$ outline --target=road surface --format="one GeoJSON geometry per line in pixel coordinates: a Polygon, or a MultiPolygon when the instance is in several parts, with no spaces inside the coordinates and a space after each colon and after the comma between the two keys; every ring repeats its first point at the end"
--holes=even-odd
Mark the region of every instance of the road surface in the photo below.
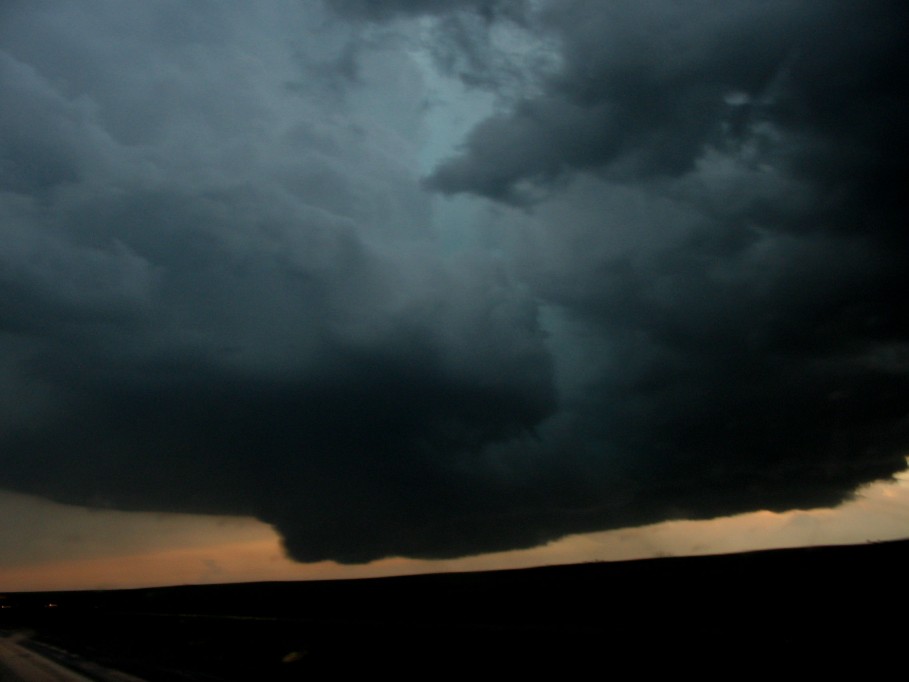
{"type": "Polygon", "coordinates": [[[100,665],[82,658],[61,652],[67,659],[73,661],[73,665],[87,673],[90,677],[64,666],[51,659],[25,647],[20,643],[26,638],[21,634],[0,635],[0,682],[144,682],[140,678],[112,669],[100,665]]]}
{"type": "Polygon", "coordinates": [[[45,657],[27,649],[19,644],[11,637],[0,637],[0,682],[92,682],[90,679],[66,668],[45,657]]]}

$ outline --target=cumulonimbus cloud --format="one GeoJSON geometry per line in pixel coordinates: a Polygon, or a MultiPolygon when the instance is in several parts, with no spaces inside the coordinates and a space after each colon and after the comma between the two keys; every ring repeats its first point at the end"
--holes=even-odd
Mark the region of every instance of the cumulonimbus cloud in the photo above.
{"type": "MultiPolygon", "coordinates": [[[[408,16],[439,13],[428,3],[327,3],[330,8],[276,0],[252,8],[101,1],[82,6],[10,3],[0,9],[0,211],[1,485],[65,501],[122,508],[253,514],[275,525],[295,559],[363,561],[390,555],[437,557],[530,546],[567,534],[674,518],[837,504],[864,483],[890,476],[905,467],[909,330],[902,310],[905,207],[898,194],[907,144],[902,130],[905,9],[887,1],[825,10],[803,2],[737,2],[682,10],[673,3],[522,3],[522,21],[558,46],[557,69],[529,73],[536,86],[500,97],[499,110],[470,133],[461,151],[421,180],[420,137],[429,89],[411,56],[375,31],[422,31],[408,16]],[[447,208],[432,193],[464,193],[490,208],[479,244],[456,249],[433,225],[447,208]]],[[[486,2],[464,2],[459,9],[515,21],[486,2]]]]}

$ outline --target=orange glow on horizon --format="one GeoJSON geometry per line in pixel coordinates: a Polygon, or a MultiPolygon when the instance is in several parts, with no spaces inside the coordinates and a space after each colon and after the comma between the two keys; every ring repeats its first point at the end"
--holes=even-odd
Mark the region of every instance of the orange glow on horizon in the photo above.
{"type": "Polygon", "coordinates": [[[44,521],[28,531],[0,529],[0,591],[26,591],[129,588],[161,585],[372,577],[433,572],[485,570],[595,561],[734,552],[788,546],[857,543],[909,537],[909,474],[904,473],[892,482],[879,482],[857,492],[855,499],[837,508],[778,513],[763,511],[705,521],[669,521],[654,525],[565,537],[541,547],[446,560],[421,560],[391,557],[363,565],[340,565],[329,561],[307,564],[296,563],[285,556],[278,534],[269,526],[253,519],[164,514],[146,514],[80,509],[11,494],[0,496],[0,510],[13,514],[19,509],[44,521]]]}

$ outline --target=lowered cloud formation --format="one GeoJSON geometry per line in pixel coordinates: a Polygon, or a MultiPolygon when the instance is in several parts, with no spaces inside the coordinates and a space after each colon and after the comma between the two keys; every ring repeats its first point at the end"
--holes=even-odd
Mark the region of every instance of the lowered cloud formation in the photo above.
{"type": "Polygon", "coordinates": [[[738,2],[680,8],[676,3],[358,2],[228,4],[96,1],[84,4],[6,2],[0,13],[0,228],[5,246],[0,253],[0,486],[64,501],[113,508],[251,514],[275,525],[295,559],[355,562],[393,555],[439,557],[531,546],[570,533],[683,517],[703,518],[745,511],[835,505],[861,485],[902,471],[909,446],[909,331],[901,303],[904,291],[906,139],[903,129],[906,9],[890,1],[822,8],[803,2],[738,2]],[[475,126],[458,152],[421,178],[421,146],[438,105],[415,49],[436,60],[437,75],[496,92],[496,111],[475,126]],[[470,224],[440,194],[466,194],[475,217],[470,224]],[[521,28],[503,44],[480,34],[499,25],[521,28]],[[546,59],[520,61],[543,44],[546,59]]]}

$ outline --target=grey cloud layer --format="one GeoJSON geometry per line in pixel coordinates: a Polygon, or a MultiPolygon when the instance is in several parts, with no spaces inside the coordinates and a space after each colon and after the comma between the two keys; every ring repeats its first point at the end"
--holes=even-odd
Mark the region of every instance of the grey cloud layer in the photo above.
{"type": "Polygon", "coordinates": [[[276,525],[292,557],[360,562],[385,555],[446,556],[532,545],[569,533],[679,517],[835,504],[861,485],[905,467],[909,331],[902,309],[905,206],[897,192],[905,176],[904,9],[893,3],[815,5],[796,2],[698,4],[683,10],[673,3],[513,3],[331,2],[323,13],[315,4],[275,1],[242,8],[228,3],[9,3],[0,8],[0,351],[0,485],[65,501],[128,508],[250,513],[276,525]],[[383,34],[419,30],[408,18],[425,12],[448,37],[446,55],[463,48],[472,79],[487,88],[503,79],[490,43],[462,35],[497,21],[519,21],[560,48],[558,71],[526,70],[536,84],[470,133],[462,153],[419,180],[419,142],[428,89],[413,61],[383,34]],[[491,198],[481,248],[447,249],[432,226],[447,210],[425,188],[491,198]],[[452,23],[441,15],[453,8],[482,18],[452,23]]]}

